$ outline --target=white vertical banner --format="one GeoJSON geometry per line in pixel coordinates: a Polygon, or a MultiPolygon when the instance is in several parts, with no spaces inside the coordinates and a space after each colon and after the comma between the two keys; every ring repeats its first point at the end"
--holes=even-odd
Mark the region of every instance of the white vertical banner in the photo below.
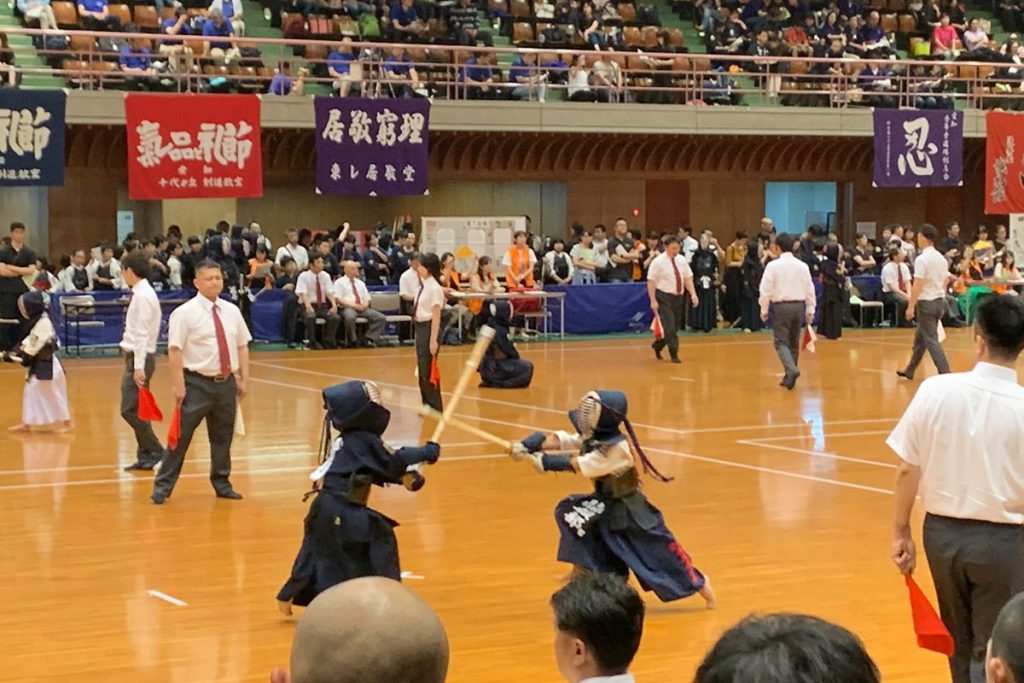
{"type": "Polygon", "coordinates": [[[1007,244],[1007,248],[1013,253],[1018,263],[1024,255],[1024,214],[1009,214],[1009,220],[1007,244]]]}

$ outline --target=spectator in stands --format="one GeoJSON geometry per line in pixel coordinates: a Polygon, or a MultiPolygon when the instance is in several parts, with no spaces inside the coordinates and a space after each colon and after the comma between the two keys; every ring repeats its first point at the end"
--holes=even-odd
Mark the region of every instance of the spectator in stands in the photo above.
{"type": "Polygon", "coordinates": [[[391,284],[399,284],[401,277],[411,266],[411,259],[416,254],[415,246],[416,236],[414,232],[409,231],[407,232],[400,232],[397,236],[389,258],[391,284]]]}
{"type": "Polygon", "coordinates": [[[995,261],[995,246],[993,242],[989,240],[987,227],[984,225],[979,225],[975,242],[974,241],[973,248],[975,260],[980,264],[985,277],[990,277],[994,269],[995,261]]]}
{"type": "Polygon", "coordinates": [[[73,252],[69,265],[62,270],[59,276],[62,291],[67,292],[83,292],[92,291],[93,287],[93,281],[86,267],[87,259],[86,250],[80,249],[73,252]]]}
{"type": "Polygon", "coordinates": [[[151,271],[149,278],[151,284],[159,291],[166,285],[169,272],[165,260],[161,259],[158,253],[159,238],[151,238],[142,241],[142,248],[149,262],[151,271]]]}
{"type": "Polygon", "coordinates": [[[389,257],[380,247],[380,237],[378,233],[370,230],[367,234],[367,247],[361,257],[365,281],[368,285],[381,286],[388,282],[389,257]]]}
{"type": "Polygon", "coordinates": [[[365,283],[359,279],[359,264],[354,261],[344,261],[344,275],[335,282],[334,295],[341,309],[341,314],[345,332],[345,343],[350,349],[359,346],[373,347],[380,344],[380,337],[386,323],[386,315],[371,308],[371,295],[365,283]],[[356,318],[364,318],[367,322],[367,328],[361,339],[357,335],[356,318]]]}
{"type": "Polygon", "coordinates": [[[989,36],[985,31],[981,30],[978,20],[975,18],[970,20],[967,30],[963,33],[963,41],[965,49],[969,52],[976,52],[984,48],[988,48],[989,42],[989,36]]]}
{"type": "Polygon", "coordinates": [[[628,282],[632,280],[632,265],[641,258],[636,246],[630,234],[627,221],[620,216],[615,222],[613,234],[608,243],[608,250],[611,266],[608,276],[609,282],[628,282]]]}
{"type": "Polygon", "coordinates": [[[552,249],[544,257],[544,279],[548,284],[567,285],[572,281],[574,269],[570,255],[565,252],[565,244],[563,239],[557,237],[552,244],[552,249]]]}
{"type": "Polygon", "coordinates": [[[78,11],[80,23],[84,29],[94,31],[120,31],[122,27],[119,18],[110,14],[108,0],[78,0],[78,11]]]}
{"type": "MultiPolygon", "coordinates": [[[[314,240],[314,252],[323,256],[324,270],[333,281],[342,275],[341,261],[332,253],[332,248],[331,238],[325,234],[320,234],[314,240]]],[[[342,261],[349,259],[342,258],[342,261]]]]}
{"type": "Polygon", "coordinates": [[[291,651],[290,674],[278,668],[271,673],[271,683],[444,683],[448,667],[449,647],[443,625],[430,607],[400,582],[380,577],[364,577],[343,582],[319,594],[310,604],[296,627],[291,651]]]}
{"type": "Polygon", "coordinates": [[[1000,0],[998,7],[998,14],[1004,30],[1009,33],[1019,32],[1024,29],[1024,15],[1022,15],[1022,10],[1020,0],[1000,0]]]}
{"type": "Polygon", "coordinates": [[[608,42],[607,35],[604,31],[602,21],[593,11],[593,5],[589,2],[584,2],[582,9],[582,36],[584,41],[596,49],[603,49],[608,42]]]}
{"type": "Polygon", "coordinates": [[[792,614],[771,614],[748,617],[727,631],[710,650],[697,670],[693,683],[742,683],[749,680],[755,671],[758,683],[790,683],[797,681],[860,683],[879,683],[881,679],[876,666],[857,637],[846,629],[815,617],[792,614]]]}
{"type": "Polygon", "coordinates": [[[931,42],[931,55],[935,56],[947,61],[954,59],[957,54],[955,46],[956,42],[959,38],[957,31],[954,27],[950,25],[950,15],[943,13],[940,19],[939,25],[935,26],[932,31],[931,42]]]}
{"type": "Polygon", "coordinates": [[[50,265],[46,257],[38,256],[35,264],[37,273],[33,282],[32,288],[41,291],[57,292],[61,291],[61,286],[60,281],[51,271],[50,265]]]}
{"type": "Polygon", "coordinates": [[[1009,600],[1001,609],[994,625],[985,660],[986,683],[1024,683],[1024,593],[1020,593],[1009,600]]]}
{"type": "Polygon", "coordinates": [[[362,66],[353,52],[351,38],[345,36],[342,40],[337,49],[328,55],[327,64],[328,73],[332,79],[332,88],[341,97],[347,97],[354,89],[357,94],[361,90],[362,66]]]}
{"type": "MultiPolygon", "coordinates": [[[[482,256],[478,259],[476,272],[470,277],[470,291],[474,293],[489,295],[502,291],[502,286],[493,271],[492,259],[487,256],[482,256]]],[[[473,337],[476,332],[486,321],[488,317],[488,311],[487,300],[480,298],[467,299],[467,306],[474,315],[470,332],[473,337]]]]}
{"type": "Polygon", "coordinates": [[[208,13],[207,18],[203,25],[202,35],[208,39],[203,42],[203,54],[217,61],[227,64],[239,57],[240,53],[234,40],[234,30],[231,22],[226,21],[221,11],[213,10],[208,13]]]}
{"type": "Polygon", "coordinates": [[[518,288],[531,288],[535,286],[534,273],[534,267],[537,261],[537,256],[533,249],[527,246],[527,232],[518,229],[513,235],[513,243],[507,250],[501,263],[505,267],[506,285],[509,289],[518,288]]]}
{"type": "Polygon", "coordinates": [[[323,270],[323,257],[319,254],[315,254],[310,260],[310,269],[299,275],[295,289],[300,304],[304,309],[305,334],[310,348],[315,350],[336,348],[336,333],[341,320],[337,310],[337,304],[333,294],[333,284],[328,276],[323,270]],[[324,320],[323,344],[317,343],[316,332],[316,324],[318,320],[324,320]]]}
{"type": "MultiPolygon", "coordinates": [[[[121,71],[134,77],[129,81],[134,83],[136,88],[141,88],[143,80],[155,74],[151,53],[148,47],[149,40],[134,38],[121,45],[119,52],[119,63],[121,71]]],[[[138,33],[138,28],[133,24],[128,24],[126,30],[130,33],[138,33]]]]}
{"type": "Polygon", "coordinates": [[[945,256],[952,266],[961,258],[964,248],[964,241],[959,237],[960,229],[958,222],[954,221],[950,221],[946,226],[946,236],[939,245],[939,251],[945,256]]]}
{"type": "Polygon", "coordinates": [[[390,40],[394,42],[415,42],[420,37],[424,29],[413,5],[413,0],[401,0],[397,2],[392,2],[389,13],[388,20],[390,40]]]}
{"type": "Polygon", "coordinates": [[[815,29],[816,28],[814,15],[812,14],[805,18],[804,26],[797,24],[793,25],[786,29],[783,35],[783,41],[788,52],[794,57],[810,57],[813,51],[812,40],[816,43],[818,42],[815,29]]]}
{"type": "Polygon", "coordinates": [[[598,266],[596,260],[596,253],[593,235],[590,230],[584,230],[580,236],[580,242],[571,249],[570,254],[573,264],[573,284],[595,284],[597,280],[597,274],[598,266]]]}
{"type": "Polygon", "coordinates": [[[995,230],[993,242],[995,250],[995,257],[998,260],[1002,253],[1007,248],[1008,238],[1007,227],[1001,224],[997,224],[995,230]]]}
{"type": "Polygon", "coordinates": [[[555,658],[560,674],[567,683],[580,683],[584,681],[630,683],[634,678],[627,672],[641,643],[646,606],[638,593],[621,577],[593,572],[580,572],[552,596],[551,603],[555,618],[555,658]]]}
{"type": "Polygon", "coordinates": [[[743,263],[741,267],[742,286],[740,308],[740,325],[744,332],[752,332],[760,330],[762,326],[759,305],[759,291],[767,253],[765,241],[755,238],[748,241],[743,263]]]}
{"type": "MultiPolygon", "coordinates": [[[[164,38],[158,42],[158,52],[167,57],[170,69],[176,72],[189,70],[191,60],[181,60],[182,55],[188,56],[192,55],[192,48],[179,39],[164,38]]],[[[173,36],[191,35],[187,12],[184,7],[176,7],[174,17],[163,19],[161,23],[160,31],[162,35],[173,36]]]]}
{"type": "Polygon", "coordinates": [[[492,99],[498,99],[501,94],[500,89],[496,85],[500,80],[491,67],[489,55],[482,53],[471,55],[464,64],[461,76],[466,88],[466,97],[471,100],[492,99]]]}
{"type": "Polygon", "coordinates": [[[866,92],[865,101],[873,106],[887,108],[895,107],[896,102],[895,97],[890,93],[894,92],[890,71],[887,65],[878,61],[870,61],[858,75],[858,85],[866,92]]]}
{"type": "Polygon", "coordinates": [[[183,248],[180,242],[174,241],[168,248],[167,264],[168,270],[168,281],[171,290],[179,290],[183,288],[182,267],[181,259],[183,252],[183,248]]]}
{"type": "Polygon", "coordinates": [[[119,262],[113,256],[113,248],[103,242],[100,246],[100,258],[91,262],[87,267],[93,286],[93,291],[111,291],[123,288],[122,274],[119,262]]]}
{"type": "Polygon", "coordinates": [[[291,63],[286,60],[282,60],[272,79],[267,92],[272,95],[283,96],[291,95],[302,96],[304,89],[304,80],[308,73],[305,69],[299,69],[298,77],[293,79],[291,73],[291,63]]]}
{"type": "Polygon", "coordinates": [[[285,231],[286,244],[279,248],[276,255],[275,260],[278,265],[282,265],[282,259],[287,256],[291,258],[295,263],[297,268],[300,272],[306,269],[309,264],[309,258],[308,253],[304,247],[299,244],[298,233],[294,228],[290,228],[285,231]]]}
{"type": "Polygon", "coordinates": [[[448,25],[451,36],[459,45],[474,46],[481,41],[485,47],[493,47],[493,39],[490,31],[480,29],[480,22],[479,11],[472,0],[459,0],[457,5],[449,10],[448,25]]]}
{"type": "MultiPolygon", "coordinates": [[[[633,101],[632,95],[626,90],[624,77],[621,69],[616,59],[612,55],[616,52],[610,45],[606,50],[600,53],[595,59],[591,73],[591,79],[598,101],[605,102],[629,102],[633,101]]],[[[646,58],[649,66],[656,69],[668,68],[666,64],[672,64],[672,59],[654,59],[646,58]]],[[[660,96],[662,93],[654,93],[660,96]]],[[[667,76],[671,80],[672,76],[667,76]]],[[[663,93],[668,95],[672,93],[663,93]]]]}
{"type": "Polygon", "coordinates": [[[515,100],[535,100],[541,103],[545,102],[548,76],[547,72],[537,67],[537,58],[535,53],[523,53],[516,56],[509,71],[509,81],[516,84],[510,93],[515,100]]]}
{"type": "MultiPolygon", "coordinates": [[[[418,73],[406,51],[401,47],[395,47],[384,61],[383,73],[389,90],[389,96],[397,98],[409,98],[418,96],[417,92],[420,88],[420,82],[418,73]]],[[[411,0],[402,0],[403,5],[411,2],[411,0]]]]}
{"type": "Polygon", "coordinates": [[[188,250],[181,258],[182,264],[182,279],[190,287],[195,277],[195,266],[202,258],[202,240],[197,236],[194,235],[187,238],[188,250]]]}
{"type": "Polygon", "coordinates": [[[220,11],[224,19],[229,22],[232,26],[234,34],[239,37],[245,37],[246,27],[243,18],[244,6],[241,0],[212,0],[207,12],[220,11]]]}
{"type": "Polygon", "coordinates": [[[873,250],[869,244],[867,235],[862,232],[857,235],[855,245],[851,251],[852,257],[856,270],[853,274],[860,275],[873,274],[876,270],[877,263],[874,257],[873,250]]]}
{"type": "Polygon", "coordinates": [[[590,70],[587,66],[587,58],[585,54],[576,54],[568,72],[568,87],[567,91],[569,100],[576,102],[594,102],[598,100],[598,94],[590,88],[590,70]]]}
{"type": "Polygon", "coordinates": [[[280,272],[274,283],[274,287],[285,291],[285,300],[283,316],[283,331],[286,342],[291,349],[296,343],[298,315],[298,298],[295,293],[299,271],[295,262],[291,257],[286,255],[281,260],[278,267],[280,272]]]}
{"type": "Polygon", "coordinates": [[[882,285],[882,300],[886,308],[892,308],[899,327],[911,326],[905,319],[905,314],[908,304],[912,281],[910,269],[905,262],[905,256],[902,250],[894,247],[890,248],[888,262],[883,266],[881,275],[882,285]]]}
{"type": "Polygon", "coordinates": [[[17,0],[17,6],[28,26],[33,27],[33,23],[38,23],[38,27],[44,30],[54,30],[58,28],[56,19],[52,9],[50,0],[17,0]]]}
{"type": "Polygon", "coordinates": [[[265,246],[259,244],[256,248],[254,258],[250,259],[248,273],[245,277],[245,283],[253,294],[257,294],[264,290],[274,288],[274,281],[273,264],[270,260],[268,251],[265,246]]]}

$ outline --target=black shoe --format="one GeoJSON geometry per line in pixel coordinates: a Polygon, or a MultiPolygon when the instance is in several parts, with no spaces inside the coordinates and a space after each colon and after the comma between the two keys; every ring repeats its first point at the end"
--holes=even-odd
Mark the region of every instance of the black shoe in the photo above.
{"type": "Polygon", "coordinates": [[[153,504],[158,505],[162,505],[168,497],[164,494],[155,492],[151,496],[151,500],[153,504]]]}
{"type": "Polygon", "coordinates": [[[796,382],[801,373],[797,372],[791,375],[787,373],[780,385],[784,387],[788,390],[792,390],[795,386],[796,382]]]}
{"type": "Polygon", "coordinates": [[[136,471],[152,471],[158,463],[160,461],[150,462],[146,462],[138,461],[123,468],[123,470],[127,472],[136,471]]]}
{"type": "Polygon", "coordinates": [[[681,360],[678,356],[674,356],[670,358],[671,363],[677,364],[681,364],[681,360]]]}
{"type": "Polygon", "coordinates": [[[315,342],[313,342],[309,344],[307,348],[311,350],[323,350],[324,347],[320,344],[315,342]]]}
{"type": "Polygon", "coordinates": [[[909,373],[904,370],[899,370],[895,372],[898,376],[910,381],[914,380],[913,379],[913,374],[909,373]]]}
{"type": "Polygon", "coordinates": [[[367,348],[374,348],[378,345],[377,344],[374,340],[367,339],[363,341],[363,346],[367,348]]]}
{"type": "Polygon", "coordinates": [[[324,349],[325,348],[329,350],[334,350],[338,348],[336,344],[332,343],[329,343],[324,345],[324,349]]]}
{"type": "Polygon", "coordinates": [[[217,492],[215,497],[233,500],[240,500],[244,497],[241,494],[233,490],[229,490],[224,492],[217,492]]]}
{"type": "Polygon", "coordinates": [[[651,344],[651,348],[653,349],[658,360],[663,360],[662,353],[662,348],[658,345],[657,340],[651,344]]]}

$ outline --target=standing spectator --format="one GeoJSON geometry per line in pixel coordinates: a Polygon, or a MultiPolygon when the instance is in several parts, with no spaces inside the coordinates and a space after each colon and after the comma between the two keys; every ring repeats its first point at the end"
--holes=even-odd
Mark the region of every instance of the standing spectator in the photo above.
{"type": "Polygon", "coordinates": [[[697,251],[693,254],[691,265],[698,301],[691,310],[690,323],[695,330],[707,333],[716,328],[718,315],[717,297],[718,283],[717,277],[719,264],[718,259],[710,242],[711,238],[708,232],[701,235],[697,251]]]}
{"type": "Polygon", "coordinates": [[[196,274],[195,267],[198,262],[202,260],[202,240],[197,236],[192,235],[187,239],[188,251],[181,257],[182,267],[182,279],[186,286],[191,287],[196,274]]]}
{"type": "Polygon", "coordinates": [[[925,224],[921,229],[918,240],[923,249],[914,264],[915,279],[911,291],[905,316],[908,321],[917,319],[912,356],[906,368],[897,372],[898,376],[911,380],[927,349],[939,374],[949,373],[949,365],[938,337],[938,326],[946,311],[945,296],[946,287],[951,278],[945,258],[933,247],[937,232],[933,226],[925,224]]]}
{"type": "Polygon", "coordinates": [[[251,336],[240,311],[234,304],[218,298],[224,287],[220,265],[206,259],[197,264],[195,285],[199,293],[170,314],[168,336],[168,354],[173,396],[179,402],[181,413],[180,435],[177,446],[166,450],[155,480],[151,501],[160,506],[171,494],[180,474],[186,452],[200,422],[206,420],[211,460],[210,480],[218,498],[239,500],[243,497],[230,484],[231,451],[238,401],[246,397],[249,375],[249,343],[251,336]]]}
{"type": "Polygon", "coordinates": [[[691,302],[695,308],[699,303],[690,266],[680,254],[681,245],[677,237],[669,236],[664,239],[665,251],[653,259],[648,273],[647,288],[650,304],[653,314],[659,317],[664,331],[664,337],[651,343],[657,357],[660,361],[663,348],[668,348],[672,363],[681,363],[678,354],[678,331],[682,328],[684,309],[684,290],[689,293],[691,302]]]}
{"type": "Polygon", "coordinates": [[[371,296],[364,282],[358,278],[359,266],[356,261],[345,261],[344,266],[344,275],[334,283],[334,295],[341,308],[341,314],[345,331],[345,342],[351,349],[358,345],[372,347],[380,344],[380,337],[386,323],[386,316],[380,312],[371,308],[371,296]],[[357,338],[356,320],[359,316],[367,321],[367,330],[361,340],[357,338]]]}
{"type": "Polygon", "coordinates": [[[333,292],[333,286],[330,276],[323,270],[323,256],[315,253],[311,260],[310,268],[299,275],[295,290],[299,303],[304,309],[305,334],[310,349],[319,350],[325,348],[332,349],[336,347],[337,330],[341,322],[333,292]],[[323,344],[317,343],[316,332],[316,320],[324,320],[323,344]]]}
{"type": "Polygon", "coordinates": [[[873,274],[876,270],[877,264],[874,258],[874,253],[868,242],[867,234],[859,233],[856,238],[856,243],[852,251],[852,259],[856,269],[855,274],[873,274]]]}
{"type": "Polygon", "coordinates": [[[1012,598],[1001,610],[994,625],[985,664],[988,683],[1019,683],[1024,680],[1024,592],[1012,598]]]}
{"type": "Polygon", "coordinates": [[[67,292],[85,292],[92,291],[92,279],[86,267],[86,252],[82,248],[72,253],[70,265],[63,269],[59,275],[59,279],[61,283],[62,291],[67,292]]]}
{"type": "Polygon", "coordinates": [[[183,250],[180,242],[176,241],[169,245],[167,261],[168,275],[168,279],[171,290],[181,290],[184,284],[182,275],[183,267],[181,260],[183,250]]]}
{"type": "Polygon", "coordinates": [[[748,683],[755,674],[757,683],[835,682],[850,683],[880,683],[881,679],[877,668],[857,636],[846,629],[816,617],[793,614],[770,614],[748,617],[724,633],[706,656],[696,672],[694,683],[748,683]]]}
{"type": "Polygon", "coordinates": [[[838,244],[830,243],[825,246],[825,259],[821,265],[822,282],[824,290],[823,297],[822,315],[818,331],[826,338],[832,340],[838,339],[842,336],[843,312],[846,296],[846,277],[840,257],[840,248],[838,244]]]}
{"type": "Polygon", "coordinates": [[[946,236],[939,245],[938,249],[949,261],[950,267],[954,266],[962,255],[964,248],[964,241],[959,237],[960,227],[956,221],[950,221],[946,227],[946,236]]]}
{"type": "Polygon", "coordinates": [[[391,284],[399,284],[403,274],[411,267],[411,258],[416,252],[415,248],[416,236],[413,231],[399,233],[390,254],[389,266],[391,284]]]}
{"type": "Polygon", "coordinates": [[[480,29],[480,23],[479,10],[471,0],[458,0],[457,4],[449,10],[448,25],[451,36],[459,45],[474,46],[481,41],[485,47],[493,47],[493,39],[489,31],[480,29]]]}
{"type": "Polygon", "coordinates": [[[894,319],[900,327],[909,326],[904,316],[908,306],[912,280],[909,268],[904,261],[904,253],[898,248],[894,247],[889,250],[889,260],[882,269],[881,277],[882,285],[882,300],[885,307],[893,309],[894,319]]]}
{"type": "MultiPolygon", "coordinates": [[[[886,443],[901,459],[895,487],[895,507],[891,558],[904,575],[916,569],[917,552],[909,522],[919,489],[925,513],[923,540],[931,575],[935,583],[942,620],[954,638],[950,667],[953,683],[972,683],[972,669],[980,669],[998,612],[1014,594],[1024,591],[1024,466],[1019,449],[1024,440],[1024,389],[1017,382],[1016,362],[1024,346],[1024,303],[1018,297],[996,296],[978,306],[973,347],[978,361],[972,371],[930,378],[924,382],[886,443]]],[[[931,264],[926,264],[926,277],[931,277],[931,264]]]]}
{"type": "MultiPolygon", "coordinates": [[[[10,241],[0,245],[0,319],[15,321],[19,320],[18,300],[21,295],[30,291],[23,278],[32,275],[34,271],[35,254],[25,245],[26,228],[22,222],[12,222],[10,226],[10,241]]],[[[23,337],[21,322],[12,323],[0,322],[0,351],[14,349],[23,337]]]]}
{"type": "Polygon", "coordinates": [[[246,27],[243,17],[244,6],[241,0],[212,0],[207,12],[220,11],[224,19],[230,23],[233,29],[234,34],[240,37],[245,37],[246,27]]]}
{"type": "Polygon", "coordinates": [[[550,598],[555,618],[555,657],[560,674],[567,683],[599,682],[614,683],[632,683],[634,677],[627,672],[641,642],[645,612],[644,602],[634,589],[620,577],[589,572],[577,574],[550,598]]]}
{"type": "Polygon", "coordinates": [[[389,259],[386,253],[379,246],[380,238],[378,233],[372,231],[367,234],[367,247],[361,258],[366,285],[379,286],[385,285],[388,280],[389,259]]]}
{"type": "MultiPolygon", "coordinates": [[[[398,282],[400,301],[400,314],[414,316],[414,304],[423,285],[419,270],[420,262],[420,255],[414,251],[408,258],[408,267],[401,275],[398,282]]],[[[412,338],[412,331],[409,323],[401,323],[398,328],[399,341],[405,341],[412,338]]]]}
{"type": "Polygon", "coordinates": [[[593,241],[595,272],[598,282],[608,282],[610,266],[610,260],[609,241],[606,235],[606,227],[602,224],[598,224],[593,229],[593,241]]]}
{"type": "Polygon", "coordinates": [[[752,332],[760,330],[762,325],[758,309],[759,289],[764,269],[765,249],[764,243],[759,239],[755,238],[748,241],[743,263],[741,267],[741,315],[740,324],[743,332],[752,332]]]}
{"type": "Polygon", "coordinates": [[[121,417],[133,430],[137,446],[135,463],[125,467],[125,471],[142,470],[152,470],[163,456],[164,449],[154,432],[151,423],[139,418],[139,389],[148,388],[155,371],[157,344],[162,321],[161,307],[155,291],[147,280],[150,268],[145,255],[137,251],[126,256],[124,266],[124,281],[133,292],[126,313],[124,331],[120,346],[125,358],[125,367],[121,384],[121,417]]]}
{"type": "Polygon", "coordinates": [[[747,249],[747,232],[739,229],[736,233],[734,241],[725,249],[725,264],[726,269],[724,278],[725,292],[721,306],[723,318],[730,326],[734,326],[740,316],[742,293],[742,275],[741,271],[747,249]]]}
{"type": "Polygon", "coordinates": [[[286,256],[291,258],[295,263],[298,271],[303,271],[309,266],[309,255],[305,248],[299,244],[298,233],[295,229],[290,228],[285,231],[286,244],[280,247],[277,251],[275,261],[278,265],[282,265],[282,259],[286,256]]]}
{"type": "Polygon", "coordinates": [[[796,259],[793,253],[795,240],[791,234],[783,233],[776,237],[776,245],[781,253],[779,257],[765,266],[760,286],[760,305],[762,321],[767,321],[771,304],[774,317],[773,324],[774,346],[786,373],[780,385],[789,390],[793,389],[800,375],[798,364],[802,328],[805,321],[808,326],[813,324],[816,302],[816,294],[807,265],[796,259]]]}
{"type": "Polygon", "coordinates": [[[342,271],[338,258],[332,253],[331,246],[331,240],[328,235],[320,234],[314,240],[314,249],[315,253],[323,257],[324,270],[331,279],[333,281],[341,275],[342,271]]]}
{"type": "Polygon", "coordinates": [[[580,242],[572,247],[570,254],[573,265],[573,278],[572,283],[576,285],[583,284],[593,284],[597,282],[596,272],[597,268],[596,257],[596,251],[593,245],[593,237],[591,231],[583,230],[580,235],[580,242]]]}
{"type": "Polygon", "coordinates": [[[697,249],[699,245],[697,240],[692,236],[693,230],[692,226],[686,225],[681,228],[681,238],[682,252],[687,261],[691,262],[694,253],[697,249]]]}
{"type": "Polygon", "coordinates": [[[995,234],[993,242],[995,251],[995,261],[998,262],[1007,246],[1008,238],[1007,227],[1001,224],[997,224],[995,230],[995,234]]]}
{"type": "Polygon", "coordinates": [[[552,250],[545,254],[544,263],[545,281],[552,284],[567,285],[572,281],[574,268],[570,256],[565,251],[565,244],[563,239],[557,237],[552,244],[552,250]]]}
{"type": "Polygon", "coordinates": [[[513,236],[513,245],[508,248],[501,263],[505,268],[506,285],[508,289],[525,288],[533,288],[535,284],[534,275],[534,267],[537,261],[536,253],[527,244],[527,232],[518,229],[513,236]]]}
{"type": "Polygon", "coordinates": [[[441,262],[436,254],[428,253],[423,256],[418,267],[418,273],[421,284],[412,308],[412,313],[415,324],[415,343],[417,362],[418,382],[423,405],[428,406],[439,412],[444,412],[440,385],[432,382],[432,365],[436,358],[439,350],[441,330],[441,317],[445,302],[445,294],[439,282],[441,275],[441,262]]]}
{"type": "Polygon", "coordinates": [[[36,276],[31,288],[43,291],[59,292],[61,287],[60,282],[55,275],[51,272],[49,263],[45,257],[40,256],[36,258],[35,266],[36,268],[36,276]]]}
{"type": "Polygon", "coordinates": [[[628,282],[632,281],[633,264],[638,261],[640,257],[636,250],[636,246],[629,231],[627,221],[621,217],[616,219],[613,236],[609,239],[608,246],[609,257],[612,263],[608,278],[610,282],[628,282]]]}

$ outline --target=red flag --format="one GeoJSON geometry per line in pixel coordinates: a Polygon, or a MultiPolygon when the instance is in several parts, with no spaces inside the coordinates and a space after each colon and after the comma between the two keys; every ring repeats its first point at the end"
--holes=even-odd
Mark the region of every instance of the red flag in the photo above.
{"type": "Polygon", "coordinates": [[[663,326],[659,315],[655,314],[652,321],[650,328],[653,334],[655,340],[661,340],[665,337],[663,326]]]}
{"type": "Polygon", "coordinates": [[[801,349],[806,350],[812,353],[815,353],[815,342],[817,338],[815,333],[811,327],[807,326],[805,328],[801,343],[801,349]]]}
{"type": "Polygon", "coordinates": [[[441,378],[437,361],[437,357],[433,356],[431,362],[430,373],[429,380],[432,385],[439,387],[440,385],[441,378]]]}
{"type": "Polygon", "coordinates": [[[177,403],[172,416],[167,437],[167,443],[169,448],[172,449],[176,448],[181,434],[181,407],[180,403],[177,403]]]}
{"type": "Polygon", "coordinates": [[[138,416],[140,420],[162,422],[163,416],[159,408],[151,391],[146,386],[138,389],[138,416]]]}
{"type": "Polygon", "coordinates": [[[909,593],[914,629],[919,647],[949,656],[954,653],[954,644],[952,636],[915,580],[908,573],[905,577],[909,593]]]}

